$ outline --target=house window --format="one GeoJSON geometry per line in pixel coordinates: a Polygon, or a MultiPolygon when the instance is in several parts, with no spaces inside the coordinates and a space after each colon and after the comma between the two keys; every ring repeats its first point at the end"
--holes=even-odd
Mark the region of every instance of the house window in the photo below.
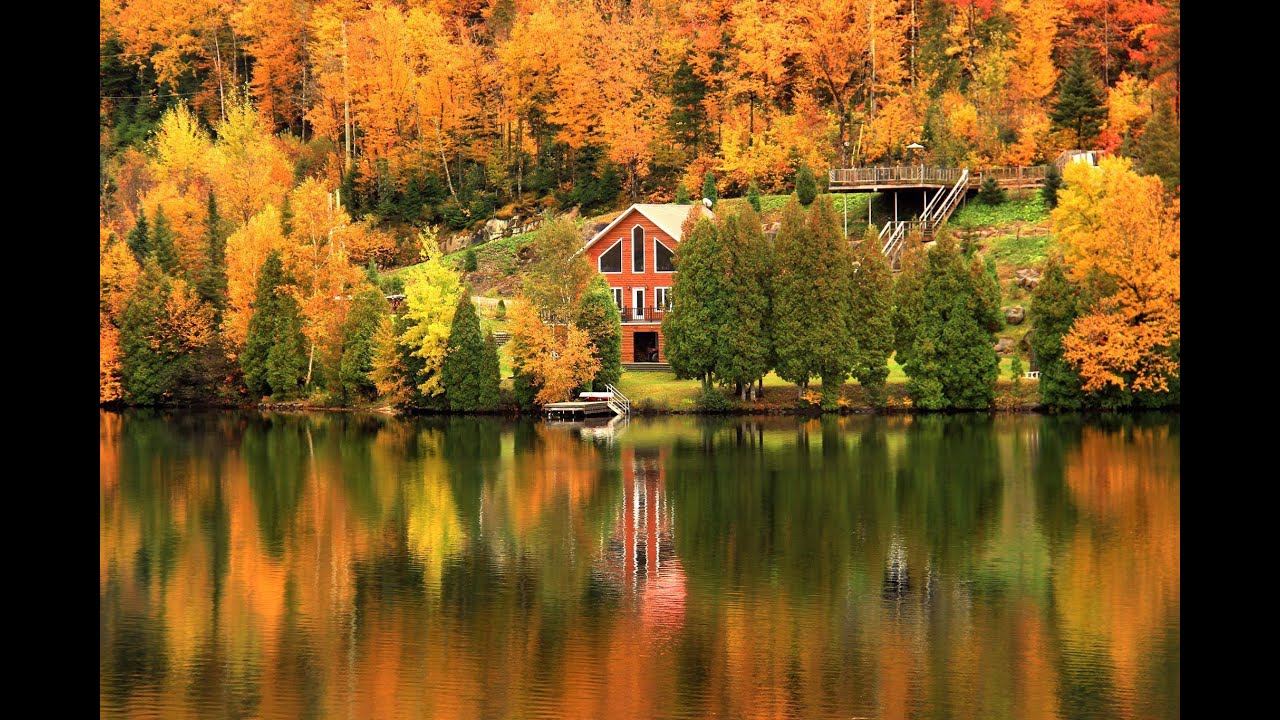
{"type": "Polygon", "coordinates": [[[632,310],[632,319],[641,320],[645,318],[645,288],[633,288],[633,294],[634,306],[632,310]]]}
{"type": "Polygon", "coordinates": [[[632,272],[637,273],[641,273],[645,271],[644,228],[638,225],[633,228],[632,233],[633,268],[632,272]]]}
{"type": "Polygon", "coordinates": [[[672,301],[671,288],[667,287],[655,287],[655,308],[661,311],[669,311],[672,306],[672,301]]]}
{"type": "Polygon", "coordinates": [[[674,272],[673,257],[673,251],[655,238],[654,242],[655,268],[656,271],[665,273],[674,272]]]}
{"type": "Polygon", "coordinates": [[[602,273],[622,273],[622,255],[621,240],[620,240],[599,256],[599,271],[602,273]]]}
{"type": "Polygon", "coordinates": [[[621,309],[623,305],[623,289],[619,287],[614,287],[610,289],[614,301],[617,307],[621,309]]]}

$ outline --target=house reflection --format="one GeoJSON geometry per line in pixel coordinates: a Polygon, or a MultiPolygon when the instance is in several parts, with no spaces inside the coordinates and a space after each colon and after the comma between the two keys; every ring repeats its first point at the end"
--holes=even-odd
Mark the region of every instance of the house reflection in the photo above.
{"type": "Polygon", "coordinates": [[[670,503],[665,485],[665,471],[668,449],[627,447],[621,450],[623,491],[620,511],[602,558],[603,570],[620,586],[635,597],[643,626],[658,633],[674,633],[682,626],[685,614],[686,578],[679,559],[674,552],[674,509],[670,503]]]}

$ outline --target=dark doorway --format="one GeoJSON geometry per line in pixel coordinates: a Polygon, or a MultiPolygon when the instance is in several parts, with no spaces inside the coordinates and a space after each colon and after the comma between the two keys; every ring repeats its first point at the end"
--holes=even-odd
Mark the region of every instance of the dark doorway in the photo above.
{"type": "Polygon", "coordinates": [[[658,332],[636,332],[634,335],[634,362],[658,362],[659,358],[658,349],[658,332]]]}

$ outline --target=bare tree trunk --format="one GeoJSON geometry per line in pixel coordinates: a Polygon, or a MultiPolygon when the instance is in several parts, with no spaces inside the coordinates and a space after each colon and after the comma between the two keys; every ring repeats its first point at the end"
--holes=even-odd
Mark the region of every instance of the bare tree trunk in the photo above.
{"type": "Polygon", "coordinates": [[[311,345],[307,374],[304,386],[309,387],[311,381],[314,359],[315,344],[314,341],[311,345]]]}
{"type": "Polygon", "coordinates": [[[225,122],[226,118],[225,101],[223,83],[223,72],[221,60],[219,40],[216,29],[214,33],[215,49],[215,67],[218,77],[219,98],[220,104],[221,119],[225,122]]]}
{"type": "Polygon", "coordinates": [[[344,125],[346,164],[344,169],[349,172],[352,159],[352,129],[350,117],[350,96],[348,80],[348,57],[346,24],[344,20],[342,27],[343,55],[343,80],[344,102],[344,125]]]}

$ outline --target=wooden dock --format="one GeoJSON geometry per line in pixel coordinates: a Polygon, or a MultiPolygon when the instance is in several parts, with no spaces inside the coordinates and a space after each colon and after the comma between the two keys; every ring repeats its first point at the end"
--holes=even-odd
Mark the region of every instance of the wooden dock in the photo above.
{"type": "Polygon", "coordinates": [[[607,401],[590,401],[577,400],[546,404],[543,409],[549,419],[570,419],[606,415],[611,416],[616,414],[607,401]]]}

